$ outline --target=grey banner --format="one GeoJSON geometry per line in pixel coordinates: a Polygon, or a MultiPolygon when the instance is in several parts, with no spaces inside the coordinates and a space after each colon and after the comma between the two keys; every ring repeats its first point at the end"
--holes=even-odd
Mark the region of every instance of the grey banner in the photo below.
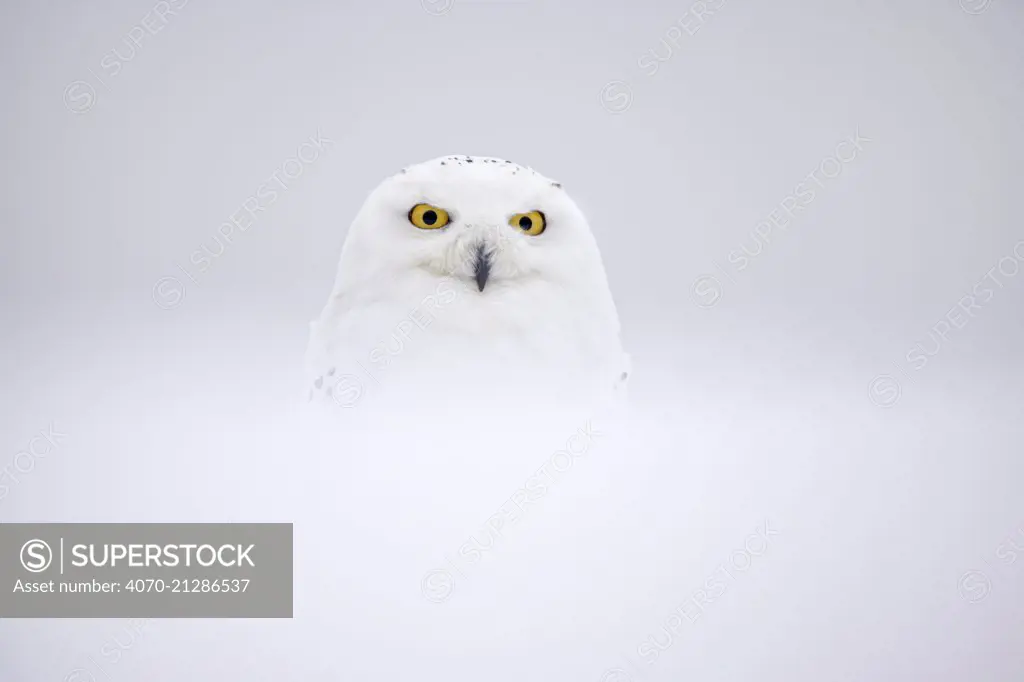
{"type": "Polygon", "coordinates": [[[151,618],[291,618],[293,614],[293,524],[260,523],[256,524],[0,524],[0,618],[151,618]]]}

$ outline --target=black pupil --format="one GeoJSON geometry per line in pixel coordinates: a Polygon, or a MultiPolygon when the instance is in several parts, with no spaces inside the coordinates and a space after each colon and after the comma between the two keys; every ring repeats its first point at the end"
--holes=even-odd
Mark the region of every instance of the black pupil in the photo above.
{"type": "Polygon", "coordinates": [[[428,225],[432,225],[436,223],[438,218],[436,212],[432,210],[429,210],[423,213],[422,218],[423,222],[428,225]]]}
{"type": "Polygon", "coordinates": [[[522,216],[519,220],[519,227],[524,230],[529,230],[532,226],[532,221],[530,217],[526,216],[522,216]]]}

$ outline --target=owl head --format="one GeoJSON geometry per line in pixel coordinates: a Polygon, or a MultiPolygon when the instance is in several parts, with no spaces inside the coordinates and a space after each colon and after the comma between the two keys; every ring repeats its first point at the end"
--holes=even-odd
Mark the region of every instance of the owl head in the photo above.
{"type": "Polygon", "coordinates": [[[382,277],[401,278],[412,273],[457,278],[472,286],[480,297],[491,297],[514,288],[540,283],[568,288],[596,287],[606,291],[605,274],[598,249],[584,215],[559,184],[527,167],[495,157],[445,156],[408,167],[383,182],[369,195],[353,224],[343,249],[338,283],[342,288],[382,277]]]}

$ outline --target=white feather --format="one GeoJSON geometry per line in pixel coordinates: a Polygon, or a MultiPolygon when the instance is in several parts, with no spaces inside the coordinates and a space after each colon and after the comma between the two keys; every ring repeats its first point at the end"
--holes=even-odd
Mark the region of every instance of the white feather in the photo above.
{"type": "Polygon", "coordinates": [[[561,402],[571,396],[605,397],[623,392],[630,362],[621,345],[619,321],[597,245],[581,211],[560,185],[528,168],[498,159],[450,155],[412,166],[382,182],[368,197],[346,235],[334,287],[319,319],[312,323],[307,359],[310,398],[350,406],[372,392],[420,400],[425,390],[436,401],[439,392],[466,395],[466,390],[518,400],[561,402]],[[451,220],[443,229],[425,230],[413,226],[407,214],[419,202],[445,208],[451,220]],[[546,231],[533,237],[508,222],[512,215],[540,210],[546,218],[546,231]],[[474,278],[475,253],[482,245],[493,263],[485,287],[480,291],[474,278]]]}

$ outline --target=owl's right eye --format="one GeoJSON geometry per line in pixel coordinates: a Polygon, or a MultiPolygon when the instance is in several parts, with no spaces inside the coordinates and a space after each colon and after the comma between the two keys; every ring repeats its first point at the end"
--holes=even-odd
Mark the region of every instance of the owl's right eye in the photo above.
{"type": "Polygon", "coordinates": [[[444,209],[428,204],[423,203],[413,206],[408,215],[410,222],[419,229],[438,229],[447,225],[450,220],[448,213],[444,209]]]}

